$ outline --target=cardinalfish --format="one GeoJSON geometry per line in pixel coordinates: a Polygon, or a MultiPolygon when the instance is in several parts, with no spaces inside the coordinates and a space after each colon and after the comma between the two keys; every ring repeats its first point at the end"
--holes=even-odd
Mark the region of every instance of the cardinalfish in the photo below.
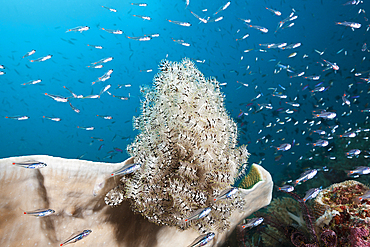
{"type": "Polygon", "coordinates": [[[92,126],[89,127],[77,126],[77,128],[89,131],[94,130],[94,127],[92,126]]]}
{"type": "Polygon", "coordinates": [[[203,246],[210,242],[215,236],[215,233],[211,232],[204,234],[195,239],[192,244],[191,244],[187,247],[196,247],[203,246]]]}
{"type": "Polygon", "coordinates": [[[40,210],[30,211],[24,212],[24,214],[30,215],[38,217],[42,217],[50,215],[56,212],[54,211],[56,210],[50,209],[38,209],[40,210]]]}
{"type": "Polygon", "coordinates": [[[121,168],[117,170],[112,173],[111,172],[111,176],[113,176],[124,175],[132,173],[138,170],[141,166],[142,165],[138,163],[134,163],[132,164],[127,164],[125,165],[121,168]]]}
{"type": "Polygon", "coordinates": [[[65,32],[78,32],[82,33],[83,31],[87,31],[91,28],[87,26],[79,26],[71,29],[69,29],[65,32]]]}
{"type": "Polygon", "coordinates": [[[123,31],[121,30],[117,30],[109,29],[101,28],[101,30],[103,30],[109,33],[114,34],[123,34],[123,31]]]}
{"type": "MultiPolygon", "coordinates": [[[[315,147],[324,147],[328,146],[329,142],[326,140],[321,139],[311,144],[315,147]]],[[[306,144],[309,145],[309,144],[310,143],[306,144]]]]}
{"type": "Polygon", "coordinates": [[[27,116],[5,116],[5,118],[19,120],[26,120],[30,118],[27,116]]]}
{"type": "Polygon", "coordinates": [[[229,188],[231,189],[226,189],[222,191],[220,195],[215,198],[214,197],[214,201],[218,201],[218,200],[230,198],[238,192],[238,188],[229,188]]]}
{"type": "Polygon", "coordinates": [[[357,197],[356,197],[354,201],[357,203],[362,203],[360,202],[366,199],[369,199],[370,197],[370,190],[366,192],[362,195],[357,197]]]}
{"type": "Polygon", "coordinates": [[[92,231],[93,230],[86,230],[82,231],[82,232],[75,235],[67,239],[67,240],[60,244],[60,246],[66,245],[67,244],[74,243],[84,238],[89,235],[92,231]]]}
{"type": "Polygon", "coordinates": [[[294,190],[294,186],[289,185],[285,185],[281,187],[277,187],[278,191],[289,192],[293,192],[294,190]]]}
{"type": "Polygon", "coordinates": [[[58,102],[67,102],[68,100],[68,98],[66,97],[61,96],[57,95],[56,95],[45,93],[45,95],[49,97],[58,102]]]}
{"type": "Polygon", "coordinates": [[[250,27],[260,31],[263,33],[267,33],[268,31],[268,29],[267,28],[255,25],[248,25],[248,27],[250,27]]]}
{"type": "Polygon", "coordinates": [[[171,38],[173,41],[181,45],[188,47],[190,46],[190,44],[185,42],[184,40],[179,40],[181,39],[177,40],[174,40],[176,39],[171,38]]]}
{"type": "Polygon", "coordinates": [[[104,8],[112,12],[117,12],[117,10],[115,9],[104,6],[101,6],[104,8]]]}
{"type": "Polygon", "coordinates": [[[97,49],[103,49],[103,47],[99,45],[94,45],[88,44],[86,45],[97,49]]]}
{"type": "Polygon", "coordinates": [[[353,28],[356,28],[357,29],[361,27],[361,24],[360,23],[350,22],[345,21],[343,22],[336,22],[337,25],[341,25],[346,26],[353,28]]]}
{"type": "Polygon", "coordinates": [[[186,27],[190,27],[191,25],[192,24],[188,22],[176,21],[168,20],[167,18],[167,21],[171,22],[169,23],[174,23],[174,24],[186,27]]]}
{"type": "Polygon", "coordinates": [[[345,153],[347,157],[348,158],[352,158],[354,156],[358,156],[361,152],[361,150],[357,149],[353,149],[349,150],[349,151],[345,153]]]}
{"type": "Polygon", "coordinates": [[[184,219],[185,222],[190,222],[190,221],[199,219],[203,218],[209,214],[211,212],[211,208],[209,207],[201,209],[199,209],[197,210],[188,217],[189,218],[184,219]]]}
{"type": "Polygon", "coordinates": [[[248,220],[247,223],[241,225],[241,226],[243,229],[247,228],[251,228],[255,227],[259,225],[263,222],[264,218],[262,217],[258,217],[260,218],[253,218],[248,220]]]}
{"type": "Polygon", "coordinates": [[[28,60],[31,62],[42,62],[47,60],[51,58],[53,55],[49,55],[51,54],[47,55],[43,57],[41,57],[37,59],[33,60],[28,60]]]}
{"type": "Polygon", "coordinates": [[[331,68],[334,70],[337,70],[335,71],[339,70],[339,66],[335,63],[330,62],[324,59],[322,59],[328,66],[328,68],[324,70],[324,71],[331,68]]]}
{"type": "Polygon", "coordinates": [[[48,165],[42,162],[34,161],[24,161],[26,162],[22,162],[16,163],[14,162],[11,164],[25,168],[32,169],[39,169],[47,166],[48,165]]]}
{"type": "Polygon", "coordinates": [[[347,132],[349,133],[345,133],[343,134],[338,136],[338,137],[343,138],[351,138],[356,137],[357,133],[356,135],[356,132],[347,132]]]}
{"type": "Polygon", "coordinates": [[[266,7],[266,9],[273,13],[274,14],[278,16],[281,16],[281,12],[276,10],[271,9],[266,7]]]}
{"type": "Polygon", "coordinates": [[[356,167],[354,170],[346,171],[347,172],[347,176],[362,175],[370,174],[370,167],[362,166],[358,166],[360,167],[356,167]]]}
{"type": "Polygon", "coordinates": [[[147,3],[131,3],[131,5],[133,5],[143,7],[147,7],[147,3]]]}
{"type": "Polygon", "coordinates": [[[25,83],[21,84],[22,85],[33,85],[41,82],[43,80],[39,79],[37,80],[31,80],[25,83]]]}
{"type": "Polygon", "coordinates": [[[307,191],[305,196],[302,200],[304,201],[302,202],[307,202],[305,201],[313,199],[322,191],[322,187],[318,188],[311,188],[311,189],[307,191]]]}
{"type": "Polygon", "coordinates": [[[133,40],[142,41],[147,41],[151,40],[151,36],[147,35],[142,35],[144,36],[138,36],[134,37],[130,36],[125,36],[128,38],[133,40]]]}
{"type": "Polygon", "coordinates": [[[282,144],[278,147],[274,147],[279,151],[289,151],[287,150],[291,149],[292,145],[289,143],[285,143],[283,144],[282,144]]]}
{"type": "Polygon", "coordinates": [[[301,174],[299,178],[294,181],[294,186],[295,186],[301,182],[305,182],[310,179],[311,179],[317,174],[318,170],[316,169],[312,169],[308,170],[301,174]]]}
{"type": "Polygon", "coordinates": [[[147,16],[139,15],[132,15],[135,17],[142,18],[140,19],[147,20],[151,20],[151,17],[147,16]]]}
{"type": "Polygon", "coordinates": [[[335,112],[331,112],[321,111],[321,113],[313,113],[313,117],[316,118],[320,117],[321,118],[326,119],[330,119],[330,120],[335,118],[336,117],[336,113],[335,112]]]}
{"type": "Polygon", "coordinates": [[[230,1],[228,2],[224,5],[219,8],[213,15],[216,15],[222,11],[223,11],[229,7],[231,3],[230,1]]]}
{"type": "Polygon", "coordinates": [[[32,49],[34,50],[30,50],[32,51],[26,53],[22,58],[22,59],[29,56],[33,55],[36,51],[37,50],[32,49]]]}
{"type": "Polygon", "coordinates": [[[114,118],[113,117],[108,115],[95,115],[104,119],[110,120],[114,118]]]}
{"type": "Polygon", "coordinates": [[[49,117],[43,116],[43,118],[53,121],[57,122],[61,121],[61,118],[53,117],[49,117]]]}

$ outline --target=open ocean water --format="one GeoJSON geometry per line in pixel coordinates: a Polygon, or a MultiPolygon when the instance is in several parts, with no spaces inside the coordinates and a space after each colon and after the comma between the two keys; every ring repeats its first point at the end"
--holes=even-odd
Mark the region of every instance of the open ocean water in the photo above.
{"type": "Polygon", "coordinates": [[[238,123],[240,144],[247,144],[251,153],[250,162],[260,163],[269,170],[273,177],[285,175],[280,172],[288,166],[294,167],[297,160],[306,158],[312,148],[324,148],[330,157],[331,138],[363,124],[369,115],[369,41],[368,0],[346,3],[346,1],[194,1],[168,0],[134,2],[126,1],[48,1],[44,0],[24,1],[2,1],[0,20],[1,45],[0,60],[4,74],[0,76],[0,133],[2,140],[0,144],[0,157],[40,154],[107,162],[120,162],[128,158],[125,147],[132,142],[137,132],[133,131],[132,118],[140,113],[140,85],[152,85],[152,80],[162,59],[178,61],[185,57],[191,58],[206,77],[212,76],[217,78],[226,97],[226,107],[233,119],[238,123]],[[315,118],[314,114],[321,114],[326,112],[336,112],[334,119],[315,118]],[[325,147],[312,146],[319,139],[328,140],[329,145],[325,147]],[[85,96],[100,94],[108,84],[112,86],[98,98],[85,96]],[[275,148],[287,143],[292,147],[285,151],[275,148]],[[85,26],[89,27],[87,31],[66,31],[85,26]],[[48,56],[52,55],[50,59],[38,62],[34,60],[48,56]],[[103,63],[98,61],[113,56],[112,61],[103,63]],[[326,133],[320,136],[313,130],[322,130],[326,133]],[[24,56],[33,50],[37,51],[33,55],[24,56]],[[110,33],[121,29],[122,34],[110,33]],[[92,68],[101,64],[103,68],[92,68]]]}

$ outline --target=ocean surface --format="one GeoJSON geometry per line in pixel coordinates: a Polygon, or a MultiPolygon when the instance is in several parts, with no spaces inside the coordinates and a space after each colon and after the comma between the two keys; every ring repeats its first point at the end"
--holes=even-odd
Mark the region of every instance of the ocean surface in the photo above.
{"type": "Polygon", "coordinates": [[[366,44],[369,36],[368,3],[339,1],[200,1],[162,0],[137,2],[121,1],[48,1],[44,0],[24,1],[2,1],[0,63],[3,67],[0,71],[0,133],[2,140],[0,144],[0,157],[40,154],[107,162],[120,162],[128,158],[125,147],[132,142],[137,133],[133,131],[132,118],[140,113],[140,86],[151,85],[161,59],[179,61],[185,57],[191,58],[206,77],[214,76],[219,81],[226,98],[226,107],[233,119],[238,123],[240,144],[247,144],[251,155],[250,162],[260,163],[275,176],[288,166],[294,167],[297,160],[309,158],[309,152],[316,148],[325,149],[329,156],[333,137],[355,130],[364,123],[369,115],[369,51],[366,44]],[[315,142],[321,139],[329,141],[327,147],[319,147],[315,142]],[[337,113],[333,119],[321,117],[324,112],[337,113]],[[320,135],[313,130],[323,130],[326,134],[320,135]],[[290,148],[282,148],[280,144],[291,144],[290,148]],[[111,61],[103,60],[113,56],[111,61]]]}

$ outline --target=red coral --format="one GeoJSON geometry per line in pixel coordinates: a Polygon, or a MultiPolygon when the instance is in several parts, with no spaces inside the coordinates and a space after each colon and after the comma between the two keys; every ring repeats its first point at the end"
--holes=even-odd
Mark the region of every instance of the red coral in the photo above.
{"type": "Polygon", "coordinates": [[[351,227],[350,230],[349,243],[350,241],[351,246],[362,247],[370,247],[370,242],[364,240],[364,237],[367,237],[369,233],[370,232],[366,229],[361,227],[351,227]]]}

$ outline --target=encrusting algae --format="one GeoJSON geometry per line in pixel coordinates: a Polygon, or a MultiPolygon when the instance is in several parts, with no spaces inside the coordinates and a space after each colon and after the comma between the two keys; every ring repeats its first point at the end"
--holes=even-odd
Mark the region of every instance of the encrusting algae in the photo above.
{"type": "Polygon", "coordinates": [[[124,199],[129,200],[133,211],[140,213],[151,222],[161,225],[175,226],[181,229],[186,229],[190,226],[201,232],[212,231],[222,231],[228,229],[229,223],[228,219],[234,210],[243,208],[244,202],[239,192],[228,199],[213,201],[225,189],[231,188],[236,181],[242,181],[238,184],[244,188],[250,188],[260,180],[258,169],[251,168],[248,176],[246,176],[248,153],[246,146],[237,147],[237,124],[229,117],[224,105],[224,97],[220,90],[219,84],[215,78],[206,79],[190,59],[183,59],[180,63],[163,60],[159,67],[160,72],[154,77],[154,88],[145,87],[141,89],[143,95],[141,115],[134,119],[134,128],[140,131],[132,144],[126,147],[134,162],[142,165],[135,173],[127,175],[121,178],[122,183],[107,194],[106,201],[107,205],[117,205],[124,199]],[[185,221],[188,217],[198,210],[210,207],[210,213],[204,217],[195,220],[185,221]],[[253,178],[251,183],[246,177],[253,178]]]}

